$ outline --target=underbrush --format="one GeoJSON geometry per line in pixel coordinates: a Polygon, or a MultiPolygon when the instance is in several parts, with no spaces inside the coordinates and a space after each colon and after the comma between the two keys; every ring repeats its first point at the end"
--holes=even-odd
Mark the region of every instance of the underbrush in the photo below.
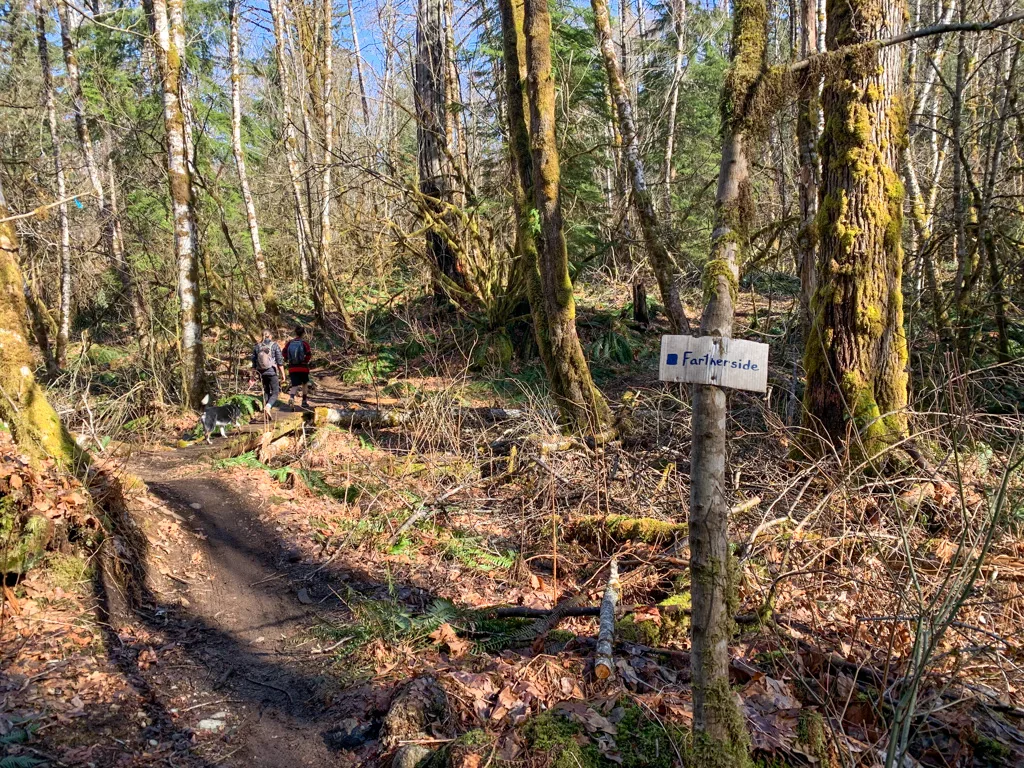
{"type": "Polygon", "coordinates": [[[353,503],[361,496],[362,488],[356,484],[349,484],[345,488],[329,484],[321,471],[287,465],[274,467],[259,460],[256,452],[248,452],[236,457],[218,460],[214,466],[219,469],[240,468],[265,471],[274,481],[283,485],[298,482],[304,487],[317,495],[345,503],[353,503]]]}

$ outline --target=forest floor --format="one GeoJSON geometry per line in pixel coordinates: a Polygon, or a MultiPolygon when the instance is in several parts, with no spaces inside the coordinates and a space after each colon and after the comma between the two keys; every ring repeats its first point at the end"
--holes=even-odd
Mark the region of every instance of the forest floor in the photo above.
{"type": "MultiPolygon", "coordinates": [[[[689,416],[684,398],[640,372],[619,376],[614,398],[632,420],[621,446],[551,450],[536,436],[558,434],[549,417],[535,408],[526,423],[482,423],[468,409],[511,402],[462,375],[421,375],[407,368],[399,385],[376,376],[360,383],[325,373],[310,404],[345,409],[400,408],[420,415],[403,426],[305,428],[236,456],[223,456],[233,437],[174,447],[195,425],[188,417],[146,442],[107,444],[99,465],[120,479],[127,516],[112,529],[118,557],[146,574],[132,601],[114,593],[95,561],[81,565],[66,546],[51,547],[46,566],[5,587],[0,632],[0,750],[25,765],[156,766],[411,765],[429,749],[431,766],[670,766],[683,764],[691,716],[688,645],[688,584],[686,520],[689,416]],[[618,621],[615,675],[604,681],[593,676],[595,617],[567,616],[558,621],[498,616],[496,605],[544,610],[599,605],[613,555],[622,570],[622,604],[630,607],[618,621]]],[[[797,463],[788,456],[790,433],[757,399],[738,395],[732,404],[734,523],[740,569],[740,629],[733,647],[732,675],[759,765],[879,765],[914,668],[919,626],[942,627],[916,691],[909,765],[1024,765],[1023,655],[1020,646],[1024,546],[1014,531],[1001,531],[950,620],[939,613],[968,564],[999,477],[1000,457],[977,449],[960,459],[955,488],[939,478],[867,479],[842,465],[797,463]],[[915,608],[907,591],[913,581],[923,596],[915,608]]],[[[20,460],[10,443],[0,443],[0,485],[36,510],[75,519],[76,531],[98,527],[85,490],[20,460]]],[[[301,419],[282,408],[274,424],[301,419]]]]}

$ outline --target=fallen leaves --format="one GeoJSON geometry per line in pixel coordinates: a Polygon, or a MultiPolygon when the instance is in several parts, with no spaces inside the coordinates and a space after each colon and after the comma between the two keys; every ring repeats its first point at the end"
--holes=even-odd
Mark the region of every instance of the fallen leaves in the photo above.
{"type": "Polygon", "coordinates": [[[470,643],[460,638],[454,629],[450,624],[444,623],[436,630],[428,636],[437,644],[447,646],[453,656],[458,657],[465,655],[471,647],[470,643]]]}

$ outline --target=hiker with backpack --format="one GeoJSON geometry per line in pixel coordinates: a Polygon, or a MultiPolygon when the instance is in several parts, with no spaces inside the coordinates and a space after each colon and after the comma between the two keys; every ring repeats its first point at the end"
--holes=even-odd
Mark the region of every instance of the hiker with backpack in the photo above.
{"type": "Polygon", "coordinates": [[[302,326],[298,326],[294,329],[295,337],[286,344],[284,354],[290,379],[289,396],[289,407],[294,409],[294,400],[297,392],[301,390],[302,397],[301,408],[308,409],[308,403],[307,398],[312,355],[310,346],[305,339],[305,330],[302,326]]]}
{"type": "Polygon", "coordinates": [[[264,396],[264,412],[269,417],[271,413],[271,409],[280,394],[280,380],[284,374],[284,359],[280,348],[273,340],[273,334],[268,328],[262,332],[262,340],[254,346],[252,358],[252,368],[260,375],[264,396]]]}

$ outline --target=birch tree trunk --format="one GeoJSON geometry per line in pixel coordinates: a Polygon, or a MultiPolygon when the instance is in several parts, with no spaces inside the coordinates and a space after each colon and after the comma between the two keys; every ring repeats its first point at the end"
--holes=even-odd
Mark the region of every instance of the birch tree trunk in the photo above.
{"type": "Polygon", "coordinates": [[[72,99],[76,130],[93,193],[97,199],[99,211],[99,221],[105,250],[120,280],[122,292],[126,296],[132,288],[126,281],[126,272],[123,253],[117,240],[114,236],[114,222],[105,197],[100,168],[95,156],[94,147],[87,120],[85,99],[81,84],[80,73],[74,41],[72,40],[67,7],[65,0],[58,0],[57,7],[67,83],[72,99]]]}
{"type": "MultiPolygon", "coordinates": [[[[906,139],[906,116],[899,90],[903,54],[897,45],[862,53],[849,52],[841,66],[826,78],[823,93],[825,130],[821,140],[823,177],[819,231],[821,252],[819,284],[812,303],[813,322],[806,349],[805,426],[825,440],[869,459],[907,434],[908,353],[903,321],[902,269],[903,257],[901,241],[904,188],[897,171],[898,155],[906,139]]],[[[895,36],[902,31],[904,10],[903,0],[828,0],[826,44],[830,51],[895,36]]]]}
{"type": "MultiPolygon", "coordinates": [[[[48,125],[53,156],[57,199],[63,201],[67,196],[66,185],[55,100],[55,96],[46,35],[46,12],[43,0],[36,0],[36,13],[37,39],[48,125]]],[[[58,222],[60,237],[60,293],[55,354],[56,366],[61,369],[65,367],[70,329],[72,281],[71,249],[68,210],[66,202],[58,204],[58,222]]]]}
{"type": "Polygon", "coordinates": [[[348,11],[353,41],[353,53],[355,60],[358,86],[359,90],[361,106],[365,125],[369,127],[370,121],[370,113],[368,99],[366,91],[361,50],[358,32],[358,26],[354,11],[352,0],[348,0],[348,11]]]}
{"type": "MultiPolygon", "coordinates": [[[[691,627],[695,765],[749,766],[748,739],[743,720],[729,685],[729,641],[733,633],[737,598],[735,568],[728,546],[727,453],[727,396],[723,388],[696,384],[693,389],[690,513],[691,579],[692,620],[691,627]]],[[[732,58],[720,101],[722,113],[722,147],[710,257],[704,269],[705,306],[700,332],[727,344],[732,335],[741,250],[747,238],[747,225],[753,218],[747,150],[746,110],[766,66],[767,10],[764,0],[736,0],[733,7],[732,58]]]]}
{"type": "Polygon", "coordinates": [[[670,217],[672,208],[671,188],[674,176],[673,166],[676,126],[680,88],[683,70],[685,41],[686,0],[671,0],[669,6],[676,43],[671,82],[669,90],[667,128],[662,179],[664,190],[662,201],[662,215],[666,218],[670,217]]]}
{"type": "Polygon", "coordinates": [[[239,34],[240,20],[239,0],[229,0],[229,55],[231,71],[231,132],[232,148],[239,180],[253,252],[253,258],[265,308],[269,314],[276,316],[278,311],[273,284],[270,278],[262,251],[257,216],[249,184],[242,144],[241,131],[241,75],[239,34]]]}
{"type": "Polygon", "coordinates": [[[298,144],[292,110],[292,97],[289,76],[289,59],[286,49],[286,33],[283,0],[269,0],[269,7],[272,17],[279,83],[281,91],[283,119],[285,138],[285,153],[295,210],[296,232],[300,271],[304,283],[310,285],[315,307],[316,296],[320,296],[322,306],[322,286],[318,292],[314,284],[314,277],[310,262],[310,245],[311,241],[308,211],[303,201],[303,185],[298,156],[298,144]]]}
{"type": "Polygon", "coordinates": [[[81,85],[79,67],[74,43],[72,39],[67,7],[64,0],[58,0],[57,7],[67,83],[71,97],[77,135],[91,186],[98,203],[101,214],[100,224],[106,232],[106,208],[102,180],[96,160],[85,111],[85,100],[81,85]]]}
{"type": "Polygon", "coordinates": [[[633,115],[633,107],[616,53],[610,22],[607,0],[591,0],[595,18],[595,27],[607,74],[611,97],[616,110],[632,191],[632,200],[642,231],[649,260],[657,279],[672,331],[677,334],[689,330],[689,322],[685,314],[681,296],[683,275],[664,242],[639,150],[639,142],[633,115]]]}
{"type": "Polygon", "coordinates": [[[181,334],[182,390],[186,405],[197,408],[206,393],[205,367],[198,279],[199,275],[191,178],[187,148],[189,144],[186,134],[185,109],[183,105],[182,68],[184,33],[183,0],[146,0],[162,83],[165,128],[168,150],[168,180],[173,219],[175,255],[178,267],[177,289],[179,301],[179,321],[181,334]]]}
{"type": "Polygon", "coordinates": [[[535,335],[553,395],[563,417],[573,427],[599,436],[611,425],[611,413],[604,398],[594,385],[576,332],[574,299],[562,226],[559,193],[559,170],[554,131],[555,104],[550,51],[550,18],[545,0],[500,0],[508,107],[509,141],[515,172],[513,176],[517,206],[517,246],[528,270],[528,288],[535,335]]]}
{"type": "MultiPolygon", "coordinates": [[[[332,234],[331,229],[331,213],[333,194],[332,185],[332,169],[334,162],[334,115],[333,92],[333,5],[332,0],[322,0],[322,14],[323,34],[321,56],[322,89],[321,100],[322,136],[320,222],[318,262],[316,266],[317,275],[315,283],[326,289],[329,272],[332,234]]],[[[323,325],[324,318],[319,316],[318,321],[323,325]]]]}
{"type": "Polygon", "coordinates": [[[84,457],[62,424],[33,375],[29,363],[32,359],[25,322],[28,314],[24,292],[24,282],[19,266],[18,245],[14,222],[4,220],[8,214],[6,200],[0,187],[0,340],[0,389],[5,394],[0,399],[0,420],[8,425],[18,446],[28,454],[38,459],[50,457],[66,468],[72,468],[75,463],[84,457]]]}

